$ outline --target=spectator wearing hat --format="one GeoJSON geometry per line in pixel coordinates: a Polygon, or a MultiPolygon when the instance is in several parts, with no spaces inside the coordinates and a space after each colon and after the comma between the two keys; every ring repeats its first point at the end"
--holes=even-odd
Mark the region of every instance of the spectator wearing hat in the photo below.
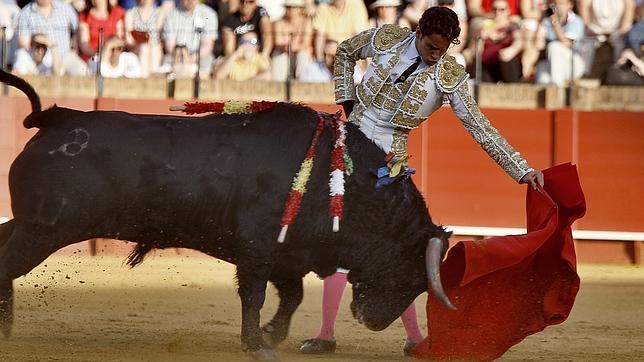
{"type": "Polygon", "coordinates": [[[238,48],[215,69],[215,79],[226,79],[239,81],[256,80],[270,80],[271,73],[269,60],[259,52],[259,40],[257,34],[253,32],[248,32],[240,38],[238,48]]]}
{"type": "Polygon", "coordinates": [[[299,76],[307,65],[312,62],[312,33],[313,31],[311,18],[305,15],[305,8],[306,4],[305,0],[285,0],[284,4],[286,8],[286,12],[283,18],[273,24],[274,44],[272,55],[272,80],[277,81],[285,81],[289,75],[293,78],[299,76]]]}
{"type": "Polygon", "coordinates": [[[395,24],[404,27],[411,28],[411,25],[409,21],[403,17],[399,10],[402,3],[402,0],[377,0],[369,6],[375,12],[375,16],[370,19],[370,27],[378,27],[384,24],[395,24]]]}

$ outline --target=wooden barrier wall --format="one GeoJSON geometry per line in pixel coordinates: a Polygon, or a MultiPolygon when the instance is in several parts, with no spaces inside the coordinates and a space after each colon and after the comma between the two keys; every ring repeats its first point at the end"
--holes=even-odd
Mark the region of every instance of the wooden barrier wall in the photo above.
{"type": "MultiPolygon", "coordinates": [[[[575,225],[576,229],[644,232],[644,190],[641,186],[644,182],[644,112],[588,112],[568,110],[528,110],[484,109],[485,113],[495,126],[535,168],[541,169],[565,162],[577,163],[588,206],[587,215],[575,225]]],[[[517,184],[498,167],[472,139],[448,107],[438,110],[419,130],[413,131],[410,141],[411,164],[419,169],[414,179],[426,198],[432,215],[437,223],[453,225],[513,227],[524,227],[525,219],[524,200],[526,186],[517,184]]],[[[0,97],[0,216],[10,216],[10,203],[7,182],[9,165],[35,131],[22,128],[22,120],[29,112],[29,104],[25,97],[0,97]]],[[[170,114],[169,106],[179,104],[174,100],[144,100],[104,98],[94,99],[65,98],[56,100],[58,105],[85,110],[118,110],[140,113],[170,114]]],[[[310,104],[315,109],[333,112],[340,108],[327,104],[310,104]]],[[[628,261],[622,249],[613,259],[628,261]]],[[[54,100],[43,98],[44,106],[51,105],[54,100]]],[[[631,247],[625,244],[619,247],[623,249],[631,247]]],[[[595,256],[588,255],[591,261],[595,256]]]]}

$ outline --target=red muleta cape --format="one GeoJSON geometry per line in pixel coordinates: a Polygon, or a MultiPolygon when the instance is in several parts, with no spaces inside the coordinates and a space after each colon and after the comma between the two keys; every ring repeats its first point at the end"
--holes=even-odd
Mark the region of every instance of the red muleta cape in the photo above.
{"type": "Polygon", "coordinates": [[[571,310],[580,285],[580,279],[576,272],[576,258],[571,229],[571,224],[584,215],[586,210],[585,201],[575,166],[567,163],[544,170],[545,190],[536,191],[528,186],[527,199],[527,234],[497,237],[476,241],[460,242],[451,249],[441,268],[442,281],[447,294],[458,310],[452,312],[439,302],[430,289],[427,304],[428,326],[428,336],[414,351],[415,357],[429,359],[491,360],[500,357],[512,346],[549,325],[559,324],[566,320],[571,310]]]}

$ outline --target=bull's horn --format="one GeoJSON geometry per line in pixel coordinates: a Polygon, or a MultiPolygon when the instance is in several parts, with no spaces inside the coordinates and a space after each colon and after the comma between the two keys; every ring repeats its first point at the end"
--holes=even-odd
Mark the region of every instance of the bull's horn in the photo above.
{"type": "Polygon", "coordinates": [[[444,290],[441,282],[440,271],[443,241],[440,238],[434,237],[429,240],[426,250],[426,267],[428,279],[434,294],[442,303],[452,310],[456,310],[456,307],[451,303],[444,290]]]}

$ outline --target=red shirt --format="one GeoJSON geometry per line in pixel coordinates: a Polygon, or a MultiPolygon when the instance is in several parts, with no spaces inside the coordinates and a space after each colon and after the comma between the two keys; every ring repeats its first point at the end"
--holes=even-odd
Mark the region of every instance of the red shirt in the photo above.
{"type": "Polygon", "coordinates": [[[106,19],[97,19],[89,12],[84,12],[79,15],[80,22],[88,25],[89,29],[89,45],[94,51],[98,51],[99,29],[103,28],[103,41],[106,41],[110,37],[118,34],[117,27],[118,22],[124,19],[124,10],[118,6],[114,6],[106,19]]]}
{"type": "MultiPolygon", "coordinates": [[[[520,15],[520,1],[518,0],[507,0],[511,15],[520,15]]],[[[481,6],[484,12],[487,13],[492,13],[492,5],[494,1],[495,0],[482,0],[481,2],[481,6]]]]}

